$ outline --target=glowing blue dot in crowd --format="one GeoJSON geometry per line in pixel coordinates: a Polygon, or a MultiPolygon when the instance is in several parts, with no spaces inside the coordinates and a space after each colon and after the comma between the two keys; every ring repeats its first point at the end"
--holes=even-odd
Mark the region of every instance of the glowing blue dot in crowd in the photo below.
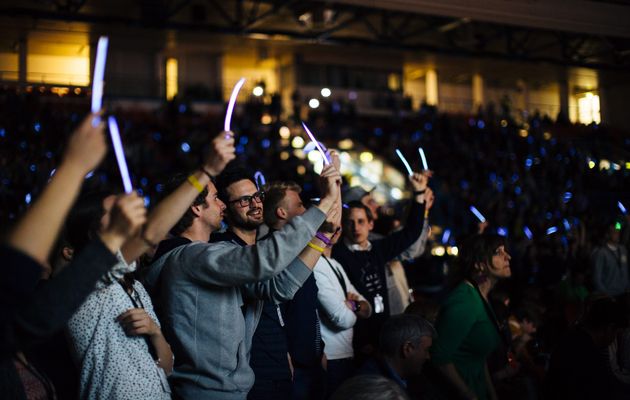
{"type": "Polygon", "coordinates": [[[489,179],[491,182],[495,182],[497,178],[497,177],[496,173],[493,172],[489,174],[489,179]]]}
{"type": "Polygon", "coordinates": [[[424,124],[424,127],[426,131],[431,131],[433,127],[431,123],[429,122],[428,122],[424,124]]]}
{"type": "Polygon", "coordinates": [[[179,113],[185,113],[187,109],[186,105],[182,104],[180,105],[179,105],[178,109],[179,113]]]}
{"type": "Polygon", "coordinates": [[[155,187],[156,192],[160,193],[161,192],[164,190],[164,185],[162,184],[157,184],[155,187]]]}
{"type": "Polygon", "coordinates": [[[53,155],[54,154],[50,151],[47,151],[45,154],[46,158],[51,159],[52,159],[53,155]]]}
{"type": "Polygon", "coordinates": [[[161,133],[157,132],[154,132],[152,135],[153,140],[157,142],[161,141],[162,137],[161,133]]]}
{"type": "Polygon", "coordinates": [[[525,225],[523,229],[524,233],[529,240],[532,240],[533,236],[533,234],[529,227],[525,225]]]}
{"type": "Polygon", "coordinates": [[[188,153],[189,152],[191,148],[189,144],[186,142],[182,142],[182,143],[180,147],[181,149],[184,153],[188,153]]]}
{"type": "Polygon", "coordinates": [[[30,204],[32,199],[31,193],[27,193],[25,197],[25,202],[26,204],[30,204]]]}
{"type": "Polygon", "coordinates": [[[39,133],[41,130],[41,124],[38,122],[36,122],[33,127],[34,127],[35,132],[39,133]]]}
{"type": "Polygon", "coordinates": [[[479,120],[477,123],[477,127],[480,129],[484,129],[485,127],[485,122],[483,120],[479,120]]]}
{"type": "Polygon", "coordinates": [[[263,139],[261,142],[261,146],[266,149],[270,147],[271,143],[272,142],[268,139],[263,139]]]}
{"type": "Polygon", "coordinates": [[[500,192],[503,192],[504,189],[503,180],[499,178],[497,181],[496,185],[496,189],[500,192]]]}
{"type": "Polygon", "coordinates": [[[4,128],[0,128],[0,137],[4,138],[6,135],[6,130],[4,128]]]}
{"type": "Polygon", "coordinates": [[[564,203],[568,203],[572,198],[572,196],[573,196],[571,192],[565,192],[563,195],[563,201],[564,203]]]}
{"type": "Polygon", "coordinates": [[[563,219],[563,225],[566,231],[569,231],[571,228],[571,226],[568,220],[566,219],[567,218],[563,219]]]}
{"type": "Polygon", "coordinates": [[[514,189],[514,193],[517,195],[520,195],[522,192],[522,190],[520,186],[516,186],[514,189]]]}
{"type": "Polygon", "coordinates": [[[513,174],[511,178],[511,182],[514,183],[518,181],[519,177],[519,175],[515,173],[516,174],[513,174]]]}
{"type": "Polygon", "coordinates": [[[550,141],[550,143],[553,147],[554,146],[557,144],[557,140],[554,138],[553,137],[550,141]]]}
{"type": "Polygon", "coordinates": [[[550,235],[557,232],[558,230],[558,228],[554,226],[551,227],[546,230],[546,234],[549,235],[550,235]]]}
{"type": "Polygon", "coordinates": [[[550,212],[548,212],[545,214],[545,218],[548,220],[551,220],[553,216],[554,215],[550,212]]]}
{"type": "Polygon", "coordinates": [[[497,235],[505,237],[509,236],[508,235],[508,231],[506,227],[498,227],[497,230],[497,235]]]}
{"type": "Polygon", "coordinates": [[[136,190],[139,195],[142,196],[144,195],[144,193],[142,189],[138,188],[136,190]]]}
{"type": "Polygon", "coordinates": [[[568,247],[568,240],[566,236],[562,236],[561,239],[561,241],[564,247],[568,247]]]}
{"type": "Polygon", "coordinates": [[[336,101],[332,103],[332,109],[333,113],[339,113],[341,110],[341,105],[339,104],[340,103],[336,101]]]}
{"type": "Polygon", "coordinates": [[[235,152],[238,154],[243,154],[245,152],[245,148],[244,146],[239,144],[240,145],[236,146],[235,152]]]}
{"type": "Polygon", "coordinates": [[[342,207],[346,209],[350,208],[349,207],[348,205],[344,203],[343,205],[342,203],[342,207]]]}
{"type": "Polygon", "coordinates": [[[49,179],[50,178],[56,173],[56,169],[52,169],[52,170],[49,175],[49,179]]]}
{"type": "Polygon", "coordinates": [[[420,140],[421,140],[422,136],[422,132],[421,131],[417,131],[413,133],[411,138],[412,140],[412,141],[416,142],[420,140]]]}
{"type": "Polygon", "coordinates": [[[246,136],[240,136],[239,141],[240,144],[244,145],[248,144],[249,138],[246,136]]]}
{"type": "Polygon", "coordinates": [[[37,166],[35,164],[31,164],[29,168],[30,171],[32,172],[36,172],[37,170],[37,166]]]}
{"type": "Polygon", "coordinates": [[[144,203],[145,207],[149,207],[151,202],[150,198],[149,196],[145,196],[144,199],[144,203]]]}
{"type": "Polygon", "coordinates": [[[530,135],[529,137],[528,135],[527,142],[529,144],[533,144],[535,139],[534,138],[534,137],[530,135]]]}
{"type": "Polygon", "coordinates": [[[466,190],[470,188],[470,186],[469,182],[465,180],[461,180],[460,183],[460,188],[461,186],[462,190],[466,190]]]}
{"type": "Polygon", "coordinates": [[[445,229],[442,238],[442,243],[445,244],[447,243],[450,237],[451,233],[450,229],[445,229]]]}
{"type": "Polygon", "coordinates": [[[383,132],[384,131],[380,128],[378,127],[374,129],[374,135],[376,136],[380,136],[378,137],[382,136],[383,132]]]}
{"type": "Polygon", "coordinates": [[[144,177],[140,179],[140,182],[142,186],[146,186],[148,183],[148,179],[145,177],[144,177]]]}
{"type": "Polygon", "coordinates": [[[85,179],[89,179],[90,178],[94,175],[94,171],[89,172],[87,175],[86,173],[85,179]]]}
{"type": "Polygon", "coordinates": [[[533,164],[533,162],[531,158],[527,158],[525,161],[525,165],[526,169],[528,169],[529,170],[533,164]]]}
{"type": "Polygon", "coordinates": [[[540,155],[544,157],[545,157],[547,153],[545,147],[541,146],[540,149],[540,155]]]}

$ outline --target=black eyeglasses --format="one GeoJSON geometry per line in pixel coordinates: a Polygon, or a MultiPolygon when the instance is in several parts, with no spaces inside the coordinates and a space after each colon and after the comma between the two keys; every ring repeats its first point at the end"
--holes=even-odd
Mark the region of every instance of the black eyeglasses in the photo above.
{"type": "Polygon", "coordinates": [[[254,201],[257,203],[262,203],[265,197],[265,192],[263,191],[259,191],[253,194],[254,195],[243,196],[234,200],[228,201],[228,204],[232,204],[237,203],[242,207],[246,207],[251,205],[254,201]]]}

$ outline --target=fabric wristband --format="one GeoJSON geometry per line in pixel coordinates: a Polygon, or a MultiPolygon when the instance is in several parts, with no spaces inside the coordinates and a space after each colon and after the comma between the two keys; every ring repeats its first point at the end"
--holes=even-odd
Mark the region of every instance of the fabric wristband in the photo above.
{"type": "Polygon", "coordinates": [[[425,193],[426,191],[426,189],[423,190],[413,191],[413,195],[415,196],[417,195],[421,195],[425,193]]]}
{"type": "Polygon", "coordinates": [[[203,166],[200,168],[200,172],[201,171],[210,178],[211,182],[214,178],[203,166]]]}

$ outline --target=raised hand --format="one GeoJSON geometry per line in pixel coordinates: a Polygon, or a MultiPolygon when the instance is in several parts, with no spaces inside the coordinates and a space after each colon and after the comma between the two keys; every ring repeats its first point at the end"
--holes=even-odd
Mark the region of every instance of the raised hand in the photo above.
{"type": "Polygon", "coordinates": [[[213,176],[219,175],[223,170],[227,164],[235,158],[234,134],[231,132],[227,132],[223,131],[218,136],[213,139],[210,145],[210,151],[204,163],[204,169],[213,176]]]}
{"type": "Polygon", "coordinates": [[[133,308],[119,315],[116,320],[122,327],[125,332],[128,336],[133,336],[146,335],[150,337],[161,335],[161,331],[159,327],[155,322],[143,308],[133,308]]]}
{"type": "Polygon", "coordinates": [[[340,187],[341,183],[341,176],[338,170],[334,166],[332,163],[324,167],[320,175],[321,187],[324,192],[319,206],[327,215],[329,212],[338,201],[341,195],[340,187]]]}
{"type": "Polygon", "coordinates": [[[68,142],[64,155],[64,162],[69,163],[80,170],[84,175],[96,168],[100,163],[104,157],[107,151],[107,146],[105,138],[104,129],[105,125],[102,119],[100,123],[94,128],[91,121],[99,115],[95,114],[89,114],[81,123],[71,136],[68,142]]]}
{"type": "Polygon", "coordinates": [[[143,199],[134,192],[130,194],[118,196],[114,204],[110,213],[109,223],[105,226],[100,235],[102,242],[113,252],[118,251],[123,244],[129,239],[137,235],[140,229],[146,221],[146,210],[143,199]]]}
{"type": "Polygon", "coordinates": [[[435,199],[434,193],[431,188],[427,187],[425,194],[425,208],[428,212],[432,207],[435,199]]]}
{"type": "Polygon", "coordinates": [[[414,191],[421,191],[426,189],[428,184],[429,179],[433,176],[433,171],[427,170],[420,173],[414,173],[408,177],[410,181],[414,191]]]}

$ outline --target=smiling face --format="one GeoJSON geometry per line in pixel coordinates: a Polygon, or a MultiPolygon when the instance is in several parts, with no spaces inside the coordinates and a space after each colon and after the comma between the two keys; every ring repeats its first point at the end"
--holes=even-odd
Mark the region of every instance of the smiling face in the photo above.
{"type": "Polygon", "coordinates": [[[241,205],[240,199],[253,196],[259,191],[253,182],[247,179],[245,179],[233,183],[226,188],[226,192],[228,196],[227,212],[226,216],[229,224],[235,227],[248,230],[256,230],[263,222],[263,203],[261,199],[254,197],[244,206],[241,205]]]}

